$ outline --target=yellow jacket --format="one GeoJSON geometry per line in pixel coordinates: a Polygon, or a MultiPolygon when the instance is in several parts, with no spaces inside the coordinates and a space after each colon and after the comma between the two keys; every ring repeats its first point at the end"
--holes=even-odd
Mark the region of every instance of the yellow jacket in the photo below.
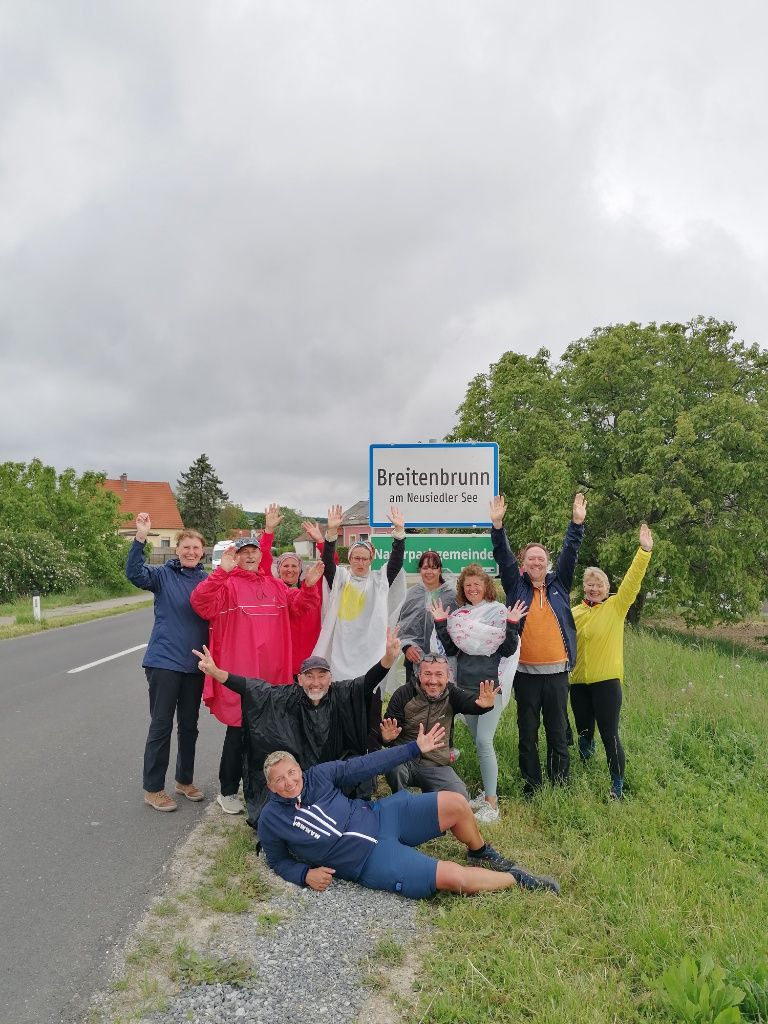
{"type": "Polygon", "coordinates": [[[624,667],[624,626],[627,613],[638,593],[652,553],[639,548],[616,594],[591,607],[583,602],[572,609],[577,635],[576,662],[569,679],[573,683],[591,683],[617,678],[622,682],[624,667]]]}

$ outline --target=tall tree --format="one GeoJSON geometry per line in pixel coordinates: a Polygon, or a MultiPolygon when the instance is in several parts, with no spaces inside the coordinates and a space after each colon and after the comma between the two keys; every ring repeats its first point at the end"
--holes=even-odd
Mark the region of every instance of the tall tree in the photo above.
{"type": "Polygon", "coordinates": [[[204,452],[195,460],[186,473],[182,473],[177,483],[177,497],[180,513],[185,526],[199,530],[209,544],[215,543],[217,536],[222,531],[221,518],[222,512],[229,499],[206,454],[204,452]]]}
{"type": "MultiPolygon", "coordinates": [[[[452,439],[498,440],[508,466],[501,485],[510,506],[509,523],[512,542],[530,539],[556,540],[562,529],[567,491],[581,486],[589,495],[589,511],[580,564],[599,564],[616,584],[623,574],[637,545],[637,526],[645,519],[656,533],[652,568],[645,580],[655,607],[679,609],[690,623],[737,619],[755,611],[768,591],[768,543],[764,523],[768,486],[768,353],[734,340],[735,325],[698,317],[688,323],[630,324],[601,328],[568,347],[559,366],[542,366],[543,351],[531,359],[507,353],[481,382],[471,381],[452,439]],[[516,404],[508,400],[525,390],[530,400],[516,404]],[[476,424],[483,433],[470,434],[476,424]],[[540,509],[538,518],[528,510],[540,509]]],[[[637,619],[647,593],[642,593],[633,612],[637,619]]]]}

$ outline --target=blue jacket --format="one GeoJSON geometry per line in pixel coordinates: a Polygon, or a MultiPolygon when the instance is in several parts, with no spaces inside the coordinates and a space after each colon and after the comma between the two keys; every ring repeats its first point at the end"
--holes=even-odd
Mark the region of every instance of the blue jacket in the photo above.
{"type": "MultiPolygon", "coordinates": [[[[545,578],[546,597],[557,619],[568,656],[569,668],[574,667],[576,656],[576,629],[570,606],[570,596],[579,550],[584,534],[584,525],[572,522],[568,525],[562,547],[553,572],[548,572],[545,578]]],[[[507,605],[511,606],[518,600],[524,601],[529,607],[533,598],[534,587],[527,573],[520,573],[519,566],[504,530],[492,528],[491,533],[494,557],[499,567],[501,580],[505,591],[507,605]]],[[[519,632],[522,637],[526,621],[524,617],[519,624],[519,632]]]]}
{"type": "Polygon", "coordinates": [[[285,799],[273,792],[259,819],[258,832],[269,866],[282,877],[298,885],[304,885],[307,872],[311,867],[323,866],[335,869],[337,877],[356,881],[377,842],[378,818],[369,802],[346,797],[339,786],[352,786],[422,755],[417,743],[412,741],[406,744],[343,761],[332,761],[316,765],[304,772],[302,793],[298,799],[285,799]]]}
{"type": "Polygon", "coordinates": [[[178,559],[173,559],[160,566],[151,566],[144,562],[144,544],[134,540],[129,551],[126,566],[126,576],[135,586],[154,593],[154,624],[142,666],[188,673],[197,673],[198,660],[192,653],[193,647],[200,651],[208,639],[208,622],[200,617],[192,610],[189,599],[192,591],[206,576],[201,563],[193,569],[183,568],[178,559]]]}

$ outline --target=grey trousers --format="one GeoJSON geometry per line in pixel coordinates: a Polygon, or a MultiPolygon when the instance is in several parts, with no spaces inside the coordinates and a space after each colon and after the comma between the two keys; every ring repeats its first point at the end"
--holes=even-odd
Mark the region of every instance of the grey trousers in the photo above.
{"type": "Polygon", "coordinates": [[[440,766],[420,759],[406,762],[386,774],[387,781],[393,793],[410,787],[419,788],[424,792],[437,792],[442,791],[457,792],[469,800],[467,788],[450,765],[440,766]]]}

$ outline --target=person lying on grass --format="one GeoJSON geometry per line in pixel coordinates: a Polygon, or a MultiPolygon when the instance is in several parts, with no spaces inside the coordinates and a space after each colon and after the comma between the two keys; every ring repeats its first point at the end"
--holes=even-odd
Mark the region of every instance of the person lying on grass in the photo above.
{"type": "Polygon", "coordinates": [[[351,785],[439,748],[445,741],[445,729],[438,723],[427,734],[421,725],[416,739],[406,744],[344,761],[324,762],[304,771],[289,752],[277,750],[264,761],[264,772],[271,797],[260,816],[259,833],[269,866],[284,879],[319,892],[328,889],[334,875],[370,888],[396,892],[410,898],[427,898],[439,890],[467,894],[504,889],[519,885],[529,889],[560,890],[555,879],[531,874],[484,842],[466,798],[457,793],[444,792],[415,795],[405,791],[371,802],[347,798],[339,787],[351,785]],[[467,866],[428,856],[414,848],[449,831],[467,848],[467,866]]]}

